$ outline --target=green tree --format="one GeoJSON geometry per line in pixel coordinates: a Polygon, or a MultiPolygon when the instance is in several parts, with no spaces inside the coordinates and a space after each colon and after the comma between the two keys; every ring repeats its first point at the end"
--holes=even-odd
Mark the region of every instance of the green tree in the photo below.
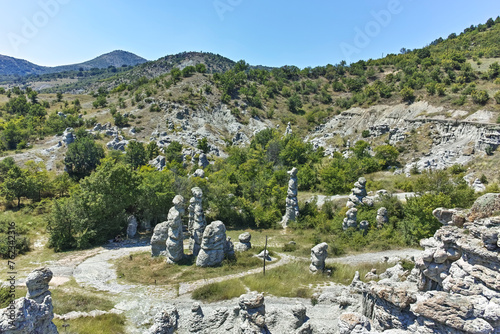
{"type": "Polygon", "coordinates": [[[471,96],[474,103],[483,105],[486,104],[489,99],[489,94],[484,90],[478,90],[480,91],[475,90],[473,92],[472,90],[471,96]]]}
{"type": "Polygon", "coordinates": [[[173,162],[182,163],[183,159],[182,153],[182,144],[176,141],[172,141],[169,145],[165,150],[165,154],[166,158],[169,162],[173,162]]]}
{"type": "Polygon", "coordinates": [[[200,140],[198,140],[197,148],[203,151],[203,153],[207,154],[210,150],[210,145],[209,147],[208,141],[206,137],[204,137],[200,140]]]}
{"type": "Polygon", "coordinates": [[[413,102],[415,99],[414,90],[409,87],[403,87],[405,88],[401,89],[400,94],[403,101],[408,102],[413,102]]]}
{"type": "Polygon", "coordinates": [[[364,157],[369,157],[369,151],[368,153],[369,143],[367,142],[362,140],[358,140],[355,144],[351,149],[351,150],[354,154],[356,158],[361,159],[364,157]]]}
{"type": "Polygon", "coordinates": [[[125,162],[131,165],[135,169],[146,164],[147,162],[147,158],[146,151],[143,144],[134,140],[129,142],[126,148],[125,162]]]}
{"type": "Polygon", "coordinates": [[[94,142],[91,138],[87,137],[77,138],[74,143],[69,144],[66,156],[64,162],[67,171],[70,176],[76,180],[79,180],[90,175],[93,170],[99,165],[101,159],[104,158],[104,151],[102,147],[94,142]]]}
{"type": "Polygon", "coordinates": [[[2,195],[8,200],[12,200],[17,199],[17,205],[19,208],[20,204],[21,198],[27,196],[29,192],[28,179],[28,172],[15,165],[10,168],[7,173],[0,187],[2,195]]]}
{"type": "Polygon", "coordinates": [[[64,95],[60,92],[57,92],[56,95],[57,102],[62,102],[63,96],[64,95]]]}
{"type": "Polygon", "coordinates": [[[148,160],[151,160],[155,158],[159,155],[160,155],[160,150],[156,142],[157,141],[151,141],[147,144],[146,149],[146,156],[148,160]]]}
{"type": "Polygon", "coordinates": [[[302,101],[300,97],[298,94],[294,94],[287,100],[287,104],[290,112],[294,113],[298,112],[301,107],[302,109],[302,101]]]}
{"type": "Polygon", "coordinates": [[[174,83],[174,84],[179,81],[182,75],[182,73],[180,69],[176,67],[175,67],[171,69],[170,73],[172,80],[174,83]]]}
{"type": "Polygon", "coordinates": [[[387,144],[388,145],[384,145],[378,146],[374,149],[375,153],[375,158],[380,160],[381,165],[385,167],[391,166],[395,166],[399,165],[397,160],[399,156],[399,152],[396,148],[391,145],[387,144]]]}

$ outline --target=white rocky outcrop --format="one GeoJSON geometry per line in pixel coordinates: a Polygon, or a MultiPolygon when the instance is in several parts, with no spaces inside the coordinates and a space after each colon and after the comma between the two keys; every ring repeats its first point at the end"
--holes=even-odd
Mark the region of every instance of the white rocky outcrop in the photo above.
{"type": "Polygon", "coordinates": [[[26,285],[28,289],[27,296],[12,301],[8,307],[0,310],[0,333],[11,334],[57,334],[58,331],[52,320],[54,318],[52,300],[48,285],[53,275],[51,270],[47,268],[43,268],[35,270],[29,274],[26,280],[26,285]]]}
{"type": "Polygon", "coordinates": [[[182,260],[184,256],[183,237],[183,229],[182,224],[181,217],[184,212],[183,201],[184,203],[184,198],[180,195],[176,195],[173,200],[174,205],[169,211],[167,219],[167,224],[168,228],[166,244],[165,255],[167,259],[167,263],[176,263],[182,260]]]}

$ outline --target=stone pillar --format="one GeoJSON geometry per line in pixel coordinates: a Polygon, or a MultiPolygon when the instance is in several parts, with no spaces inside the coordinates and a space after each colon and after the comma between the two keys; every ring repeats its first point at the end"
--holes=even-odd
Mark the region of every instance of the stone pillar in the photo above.
{"type": "Polygon", "coordinates": [[[165,254],[167,258],[167,263],[176,263],[182,260],[184,256],[183,239],[183,234],[181,216],[184,212],[183,204],[184,200],[183,196],[178,195],[174,197],[173,202],[174,206],[169,210],[167,221],[168,228],[165,254]]]}
{"type": "Polygon", "coordinates": [[[193,187],[192,190],[193,197],[190,201],[190,210],[192,210],[193,217],[192,218],[192,224],[191,231],[192,229],[190,244],[190,249],[193,255],[197,256],[200,250],[202,240],[204,231],[206,226],[206,222],[203,210],[202,203],[202,197],[203,193],[200,187],[193,187]]]}
{"type": "Polygon", "coordinates": [[[297,197],[298,189],[298,184],[297,175],[298,169],[294,167],[289,171],[287,172],[290,176],[287,193],[286,204],[286,210],[285,214],[282,219],[281,224],[283,228],[287,227],[289,221],[295,221],[299,214],[299,209],[297,197]]]}

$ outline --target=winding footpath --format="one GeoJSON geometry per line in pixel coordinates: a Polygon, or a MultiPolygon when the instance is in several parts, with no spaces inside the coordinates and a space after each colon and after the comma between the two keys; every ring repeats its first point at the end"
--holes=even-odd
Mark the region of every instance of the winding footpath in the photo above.
{"type": "MultiPolygon", "coordinates": [[[[220,282],[262,272],[261,267],[234,274],[224,276],[181,283],[176,285],[158,285],[124,284],[118,281],[117,273],[111,262],[119,258],[126,257],[134,253],[146,252],[150,250],[150,245],[141,244],[118,248],[103,248],[97,249],[81,258],[79,263],[59,261],[48,265],[55,274],[54,279],[60,280],[74,277],[76,282],[84,289],[90,288],[109,293],[111,298],[115,304],[114,308],[108,312],[97,310],[88,313],[74,312],[56,317],[66,319],[71,319],[88,316],[94,316],[109,313],[124,313],[132,326],[127,329],[129,333],[142,333],[139,329],[148,323],[156,313],[162,309],[165,305],[172,302],[181,305],[189,305],[193,302],[189,293],[202,286],[216,282],[220,282]]],[[[327,263],[342,263],[349,264],[372,263],[380,262],[394,257],[405,258],[411,258],[422,251],[415,249],[394,250],[359,254],[327,259],[327,263]]],[[[266,269],[270,270],[297,260],[304,261],[310,259],[279,253],[280,259],[266,264],[266,269]]],[[[293,299],[276,298],[275,303],[296,303],[293,299]]]]}

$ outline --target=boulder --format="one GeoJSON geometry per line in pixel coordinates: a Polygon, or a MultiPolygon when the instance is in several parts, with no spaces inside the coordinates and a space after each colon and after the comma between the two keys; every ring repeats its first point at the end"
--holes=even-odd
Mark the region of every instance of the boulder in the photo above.
{"type": "Polygon", "coordinates": [[[199,156],[198,166],[202,168],[202,169],[206,168],[209,164],[209,162],[205,153],[201,153],[199,156]]]}
{"type": "Polygon", "coordinates": [[[388,213],[387,209],[384,207],[382,207],[377,210],[376,222],[377,220],[377,228],[381,228],[382,227],[389,222],[388,213]]]}
{"type": "Polygon", "coordinates": [[[164,156],[158,155],[156,158],[149,161],[148,164],[156,169],[156,170],[161,171],[165,168],[166,164],[166,160],[164,156]]]}
{"type": "Polygon", "coordinates": [[[323,271],[325,267],[325,261],[328,254],[327,251],[328,247],[327,243],[323,242],[315,246],[311,249],[311,263],[309,267],[310,272],[312,273],[316,273],[319,271],[323,271]]]}
{"type": "Polygon", "coordinates": [[[151,246],[151,252],[153,257],[159,256],[161,254],[166,251],[166,243],[168,236],[168,231],[169,227],[167,221],[166,221],[156,225],[153,231],[153,234],[150,242],[151,246]]]}
{"type": "Polygon", "coordinates": [[[132,238],[136,235],[137,231],[138,224],[137,220],[134,215],[132,215],[128,217],[127,222],[127,234],[128,238],[132,238]]]}
{"type": "Polygon", "coordinates": [[[220,264],[224,258],[224,253],[226,242],[226,229],[224,224],[220,221],[214,221],[206,227],[203,236],[200,250],[196,261],[196,265],[202,267],[216,266],[220,264]]]}
{"type": "Polygon", "coordinates": [[[251,250],[251,244],[250,239],[251,241],[251,235],[249,232],[245,232],[245,233],[239,235],[239,242],[235,244],[235,250],[239,252],[241,252],[248,251],[250,248],[251,250]]]}
{"type": "Polygon", "coordinates": [[[344,313],[340,315],[338,322],[339,334],[359,334],[370,333],[371,327],[370,322],[368,318],[358,313],[354,312],[347,312],[349,313],[344,313]]]}

